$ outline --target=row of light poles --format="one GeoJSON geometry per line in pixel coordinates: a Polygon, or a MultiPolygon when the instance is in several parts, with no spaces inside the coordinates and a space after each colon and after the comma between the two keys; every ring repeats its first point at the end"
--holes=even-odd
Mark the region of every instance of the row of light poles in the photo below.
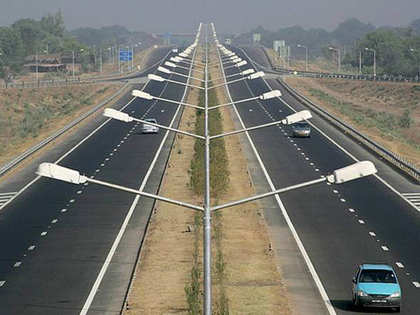
{"type": "Polygon", "coordinates": [[[217,87],[230,85],[241,81],[258,79],[264,76],[263,72],[254,70],[253,68],[240,69],[248,63],[242,59],[219,43],[213,23],[211,25],[213,33],[211,48],[217,47],[219,58],[218,64],[222,67],[223,76],[213,80],[223,79],[223,83],[209,86],[208,68],[211,64],[208,57],[210,43],[207,26],[203,37],[201,33],[202,26],[201,22],[194,43],[177,56],[164,64],[172,69],[159,66],[158,71],[167,74],[184,77],[185,75],[175,70],[186,68],[191,71],[193,67],[204,75],[204,79],[189,76],[186,83],[149,73],[148,79],[160,82],[165,81],[185,86],[197,88],[203,90],[205,94],[205,102],[204,107],[179,101],[161,98],[139,90],[132,90],[132,96],[147,100],[160,100],[180,106],[192,107],[204,111],[205,126],[204,135],[199,135],[172,127],[150,122],[130,116],[129,114],[112,109],[106,109],[103,115],[126,123],[137,122],[158,127],[165,130],[193,137],[198,140],[205,142],[205,160],[204,164],[205,172],[205,187],[204,204],[197,205],[145,192],[144,190],[137,190],[107,182],[97,180],[81,174],[76,170],[65,168],[55,164],[43,163],[38,167],[37,175],[53,178],[75,184],[93,183],[124,191],[202,212],[203,216],[203,242],[204,296],[203,311],[204,315],[210,315],[212,311],[211,276],[211,217],[213,212],[252,201],[276,195],[288,191],[327,181],[334,184],[340,184],[351,180],[370,175],[376,172],[374,165],[368,161],[361,162],[336,170],[327,176],[288,187],[277,189],[261,194],[215,206],[211,206],[210,181],[210,143],[215,139],[281,124],[288,125],[311,118],[310,112],[306,110],[290,115],[276,122],[249,127],[234,131],[213,135],[209,135],[209,112],[216,108],[235,105],[258,99],[266,101],[281,96],[280,91],[276,90],[266,92],[258,96],[222,104],[209,104],[208,91],[217,87]],[[195,59],[197,46],[204,36],[205,57],[204,63],[195,59]],[[223,68],[237,69],[236,73],[225,77],[223,68]],[[204,87],[190,83],[188,79],[194,79],[204,83],[204,87]],[[225,78],[239,76],[240,78],[228,80],[225,78]]]}

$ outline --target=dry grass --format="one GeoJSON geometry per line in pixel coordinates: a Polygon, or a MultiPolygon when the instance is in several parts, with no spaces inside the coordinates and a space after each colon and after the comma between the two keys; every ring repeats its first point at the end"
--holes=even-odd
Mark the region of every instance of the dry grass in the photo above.
{"type": "Polygon", "coordinates": [[[22,89],[6,89],[0,90],[0,166],[5,163],[67,124],[120,89],[122,85],[110,85],[98,84],[100,85],[78,86],[69,86],[64,88],[22,89]]]}
{"type": "Polygon", "coordinates": [[[304,95],[310,98],[333,114],[354,126],[360,131],[390,150],[404,157],[420,167],[420,84],[404,83],[356,81],[337,79],[319,79],[291,77],[286,77],[285,81],[304,95]],[[401,120],[407,113],[411,121],[410,126],[402,127],[401,120]]]}

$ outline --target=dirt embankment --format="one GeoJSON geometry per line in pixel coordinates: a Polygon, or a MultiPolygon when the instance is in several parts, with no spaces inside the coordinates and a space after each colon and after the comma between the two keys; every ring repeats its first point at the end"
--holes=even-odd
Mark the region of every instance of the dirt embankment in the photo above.
{"type": "Polygon", "coordinates": [[[420,163],[420,84],[384,82],[358,81],[339,79],[291,77],[285,77],[285,82],[313,101],[340,118],[385,147],[419,167],[420,163]]]}
{"type": "Polygon", "coordinates": [[[99,84],[95,85],[87,85],[33,89],[0,89],[0,166],[44,139],[55,131],[58,130],[76,118],[113,94],[121,88],[121,85],[105,84],[99,84]]]}

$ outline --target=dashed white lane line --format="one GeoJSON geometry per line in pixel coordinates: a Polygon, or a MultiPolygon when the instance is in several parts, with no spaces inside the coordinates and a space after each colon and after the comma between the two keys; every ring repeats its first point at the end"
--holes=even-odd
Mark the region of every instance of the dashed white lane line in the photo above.
{"type": "Polygon", "coordinates": [[[116,149],[112,150],[115,152],[118,150],[116,149]]]}
{"type": "Polygon", "coordinates": [[[345,202],[347,201],[343,198],[340,198],[340,201],[344,203],[345,202]]]}
{"type": "Polygon", "coordinates": [[[34,245],[32,245],[28,247],[29,252],[30,251],[33,251],[34,250],[36,246],[34,245]]]}
{"type": "Polygon", "coordinates": [[[361,224],[365,224],[365,221],[360,219],[357,221],[361,224]]]}
{"type": "Polygon", "coordinates": [[[54,219],[50,222],[53,224],[57,223],[58,221],[58,219],[54,219]]]}
{"type": "Polygon", "coordinates": [[[77,191],[77,194],[82,194],[82,192],[84,191],[81,190],[77,191]]]}
{"type": "Polygon", "coordinates": [[[43,236],[47,235],[47,232],[45,231],[41,233],[41,236],[43,236]]]}
{"type": "Polygon", "coordinates": [[[0,281],[0,287],[2,287],[6,282],[7,281],[0,281]]]}
{"type": "Polygon", "coordinates": [[[377,234],[373,232],[369,232],[369,235],[373,237],[377,236],[375,235],[377,234]]]}
{"type": "Polygon", "coordinates": [[[19,261],[17,262],[12,266],[15,268],[20,267],[22,263],[23,262],[19,261]]]}
{"type": "Polygon", "coordinates": [[[120,147],[121,145],[122,144],[118,144],[117,147],[120,147]]]}
{"type": "Polygon", "coordinates": [[[310,159],[307,157],[304,159],[308,161],[310,159]]]}
{"type": "Polygon", "coordinates": [[[333,192],[333,193],[337,194],[338,192],[339,191],[334,189],[333,192]]]}
{"type": "Polygon", "coordinates": [[[309,164],[312,166],[314,166],[314,163],[312,162],[309,164]]]}
{"type": "Polygon", "coordinates": [[[386,246],[381,246],[382,250],[385,251],[389,251],[389,248],[386,246]]]}
{"type": "Polygon", "coordinates": [[[103,167],[106,165],[103,163],[102,162],[100,166],[103,167]]]}
{"type": "Polygon", "coordinates": [[[106,158],[105,161],[109,161],[110,159],[111,158],[106,158]]]}
{"type": "Polygon", "coordinates": [[[95,172],[98,172],[96,173],[100,172],[100,169],[96,169],[95,172]]]}
{"type": "Polygon", "coordinates": [[[68,209],[64,208],[62,209],[61,210],[62,214],[63,213],[67,211],[67,210],[68,209]]]}
{"type": "Polygon", "coordinates": [[[68,202],[70,203],[74,203],[75,201],[75,199],[72,199],[68,202]]]}
{"type": "Polygon", "coordinates": [[[420,288],[420,283],[416,281],[415,281],[411,283],[413,283],[413,284],[416,288],[420,288]]]}
{"type": "Polygon", "coordinates": [[[350,211],[348,212],[354,213],[356,211],[352,208],[347,209],[350,211]]]}
{"type": "Polygon", "coordinates": [[[401,262],[398,262],[394,263],[398,266],[396,267],[402,268],[400,269],[404,268],[404,266],[401,262]]]}

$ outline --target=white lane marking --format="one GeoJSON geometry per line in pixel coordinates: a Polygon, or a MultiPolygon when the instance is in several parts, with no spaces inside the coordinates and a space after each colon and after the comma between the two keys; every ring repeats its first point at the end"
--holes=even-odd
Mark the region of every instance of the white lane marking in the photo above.
{"type": "Polygon", "coordinates": [[[121,145],[122,144],[118,144],[117,147],[120,147],[121,145]]]}
{"type": "MultiPolygon", "coordinates": [[[[76,145],[54,162],[54,164],[58,164],[60,162],[64,159],[79,147],[90,138],[98,131],[109,122],[113,119],[109,118],[84,138],[76,145]]],[[[42,177],[38,176],[37,176],[36,177],[17,192],[15,196],[14,196],[4,204],[0,205],[0,210],[1,210],[5,207],[21,194],[28,188],[42,177]]],[[[128,103],[119,109],[119,110],[123,110],[131,104],[136,98],[137,97],[133,97],[128,103]]],[[[149,84],[150,80],[148,80],[148,82],[144,85],[143,89],[149,84]]]]}
{"type": "Polygon", "coordinates": [[[369,232],[369,235],[373,237],[377,236],[375,235],[377,234],[373,232],[369,232]]]}
{"type": "Polygon", "coordinates": [[[309,164],[312,166],[314,166],[314,163],[312,162],[309,164]]]}
{"type": "MultiPolygon", "coordinates": [[[[134,200],[127,214],[125,219],[115,240],[109,252],[90,292],[81,310],[80,315],[86,315],[88,312],[104,276],[113,257],[116,251],[122,237],[126,229],[132,215],[138,203],[141,196],[137,195],[134,200]]],[[[164,136],[147,172],[140,186],[139,191],[143,191],[144,188],[157,161],[164,144],[169,134],[169,130],[167,130],[164,136]]],[[[175,120],[179,113],[181,106],[178,106],[169,126],[173,127],[172,126],[175,120]]],[[[187,91],[187,87],[185,87],[184,93],[181,101],[184,101],[187,91]]],[[[191,76],[191,69],[189,74],[191,76]]]]}
{"type": "Polygon", "coordinates": [[[53,224],[57,223],[58,221],[58,219],[54,219],[50,222],[53,224]]]}
{"type": "Polygon", "coordinates": [[[33,251],[34,250],[36,246],[34,245],[32,245],[28,247],[29,252],[30,251],[33,251]]]}
{"type": "MultiPolygon", "coordinates": [[[[283,215],[303,257],[311,275],[317,287],[319,292],[330,315],[334,315],[336,314],[335,310],[327,293],[304,246],[287,212],[287,211],[278,194],[274,196],[281,210],[283,215]]],[[[245,132],[245,133],[256,157],[263,172],[272,191],[276,189],[257,150],[253,141],[252,140],[248,131],[245,132]]],[[[237,109],[236,104],[232,104],[237,117],[240,122],[242,128],[245,129],[245,125],[237,109]]],[[[229,96],[231,102],[233,102],[228,86],[224,86],[229,96]]],[[[223,71],[223,76],[225,77],[224,69],[223,71]]],[[[220,60],[220,54],[219,57],[220,60]]],[[[226,77],[225,80],[226,83],[226,77]]]]}
{"type": "Polygon", "coordinates": [[[64,208],[62,209],[61,210],[62,214],[63,213],[67,211],[67,210],[68,209],[64,208]]]}
{"type": "Polygon", "coordinates": [[[413,283],[413,284],[416,288],[420,288],[420,283],[416,281],[415,281],[411,283],[413,283]]]}
{"type": "Polygon", "coordinates": [[[109,161],[111,159],[107,158],[106,157],[105,161],[109,161]]]}
{"type": "Polygon", "coordinates": [[[338,192],[339,191],[334,189],[333,192],[333,193],[337,194],[338,192]]]}
{"type": "Polygon", "coordinates": [[[103,163],[101,163],[100,166],[103,167],[106,165],[103,163]]]}
{"type": "Polygon", "coordinates": [[[0,287],[2,287],[6,282],[7,281],[0,281],[0,287]]]}
{"type": "Polygon", "coordinates": [[[72,199],[68,202],[70,203],[74,203],[75,201],[75,199],[72,199]]]}
{"type": "Polygon", "coordinates": [[[12,200],[17,194],[17,192],[8,192],[4,193],[0,193],[0,208],[1,210],[2,206],[9,202],[9,200],[12,200]]]}
{"type": "Polygon", "coordinates": [[[360,219],[357,221],[361,224],[365,224],[365,221],[360,219]]]}
{"type": "Polygon", "coordinates": [[[402,195],[414,205],[415,205],[418,210],[420,210],[420,193],[402,193],[402,195]]]}
{"type": "Polygon", "coordinates": [[[400,268],[402,268],[400,269],[404,268],[404,265],[400,262],[396,262],[395,264],[400,268]]]}
{"type": "Polygon", "coordinates": [[[389,248],[386,246],[381,246],[382,250],[385,251],[389,251],[389,248]]]}
{"type": "Polygon", "coordinates": [[[343,198],[340,198],[340,201],[344,203],[345,202],[347,201],[343,198]]]}
{"type": "Polygon", "coordinates": [[[43,236],[47,235],[47,232],[45,231],[41,233],[41,236],[43,236]]]}
{"type": "Polygon", "coordinates": [[[118,150],[116,149],[112,150],[115,152],[118,150]]]}
{"type": "Polygon", "coordinates": [[[77,194],[82,194],[82,192],[84,191],[81,190],[77,191],[77,194]]]}
{"type": "Polygon", "coordinates": [[[304,159],[308,161],[310,159],[307,157],[304,159]]]}
{"type": "Polygon", "coordinates": [[[120,143],[122,144],[126,141],[123,140],[121,140],[120,143]]]}
{"type": "Polygon", "coordinates": [[[348,210],[353,213],[356,211],[352,208],[349,208],[348,210]]]}
{"type": "Polygon", "coordinates": [[[100,169],[96,169],[95,171],[96,173],[100,172],[100,169]]]}
{"type": "Polygon", "coordinates": [[[23,262],[19,261],[17,262],[12,266],[15,268],[20,267],[22,263],[23,262]]]}

